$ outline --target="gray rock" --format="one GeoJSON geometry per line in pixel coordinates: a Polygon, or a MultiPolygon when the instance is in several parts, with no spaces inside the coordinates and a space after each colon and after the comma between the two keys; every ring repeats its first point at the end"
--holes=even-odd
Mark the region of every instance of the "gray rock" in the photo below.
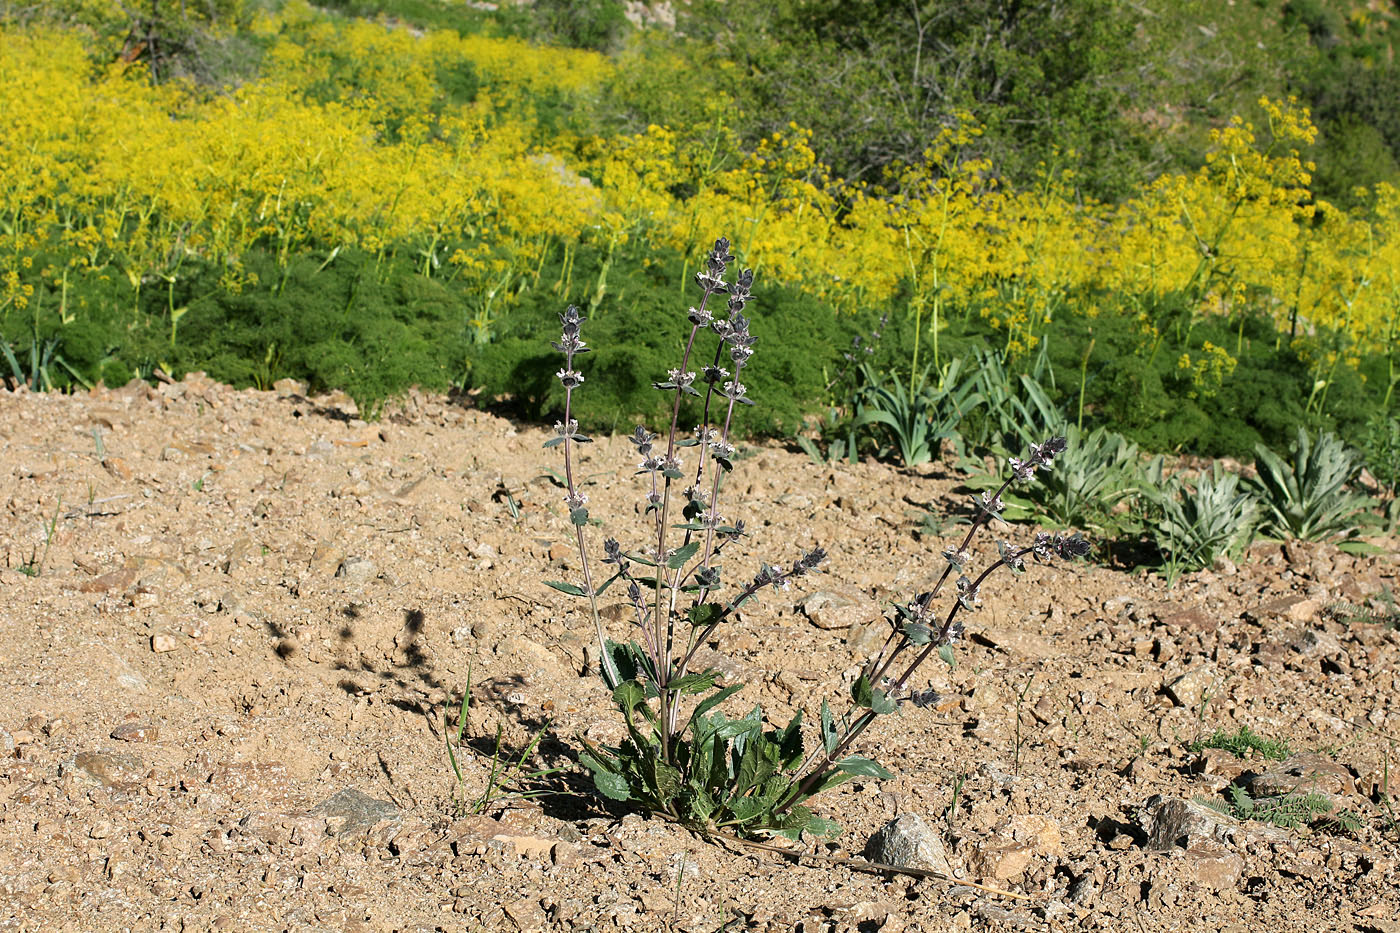
{"type": "Polygon", "coordinates": [[[849,630],[853,624],[875,622],[880,616],[878,605],[854,588],[844,588],[840,590],[823,590],[810,594],[800,603],[800,607],[811,622],[819,628],[830,630],[849,630]]]}
{"type": "Polygon", "coordinates": [[[1233,818],[1194,801],[1181,798],[1164,798],[1157,794],[1147,802],[1141,823],[1148,836],[1146,848],[1162,852],[1174,848],[1190,848],[1200,843],[1232,844],[1241,824],[1233,818]]]}
{"type": "Polygon", "coordinates": [[[353,582],[364,582],[375,578],[377,568],[373,561],[361,557],[352,556],[344,558],[335,574],[353,582]]]}
{"type": "Polygon", "coordinates": [[[1291,757],[1265,772],[1242,782],[1252,797],[1272,797],[1295,793],[1318,793],[1334,799],[1354,794],[1356,790],[1354,780],[1347,768],[1319,754],[1305,753],[1291,757]]]}
{"type": "Polygon", "coordinates": [[[953,874],[941,836],[917,813],[907,813],[894,818],[872,836],[865,847],[864,856],[871,861],[900,867],[932,870],[949,876],[953,874]]]}
{"type": "Polygon", "coordinates": [[[1186,799],[1155,796],[1147,802],[1142,823],[1148,834],[1147,848],[1159,851],[1184,850],[1186,859],[1180,870],[1181,877],[1195,884],[1220,891],[1237,885],[1244,868],[1244,860],[1237,850],[1237,837],[1243,835],[1244,830],[1238,821],[1201,804],[1186,799]]]}
{"type": "Polygon", "coordinates": [[[78,753],[72,761],[72,766],[74,770],[106,786],[115,787],[137,783],[145,778],[150,770],[139,756],[128,754],[83,751],[78,753]]]}
{"type": "Polygon", "coordinates": [[[383,822],[400,823],[404,814],[391,802],[377,799],[351,787],[337,793],[310,811],[311,815],[325,819],[327,835],[344,837],[366,833],[383,822]]]}

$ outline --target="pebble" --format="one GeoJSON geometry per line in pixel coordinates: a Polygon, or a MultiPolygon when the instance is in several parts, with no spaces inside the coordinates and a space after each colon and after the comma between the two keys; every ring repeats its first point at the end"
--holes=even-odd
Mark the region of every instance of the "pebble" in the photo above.
{"type": "Polygon", "coordinates": [[[352,582],[365,582],[371,580],[375,577],[377,569],[373,561],[366,558],[354,556],[348,556],[342,560],[336,572],[336,576],[344,578],[352,582]]]}
{"type": "Polygon", "coordinates": [[[111,738],[126,742],[139,743],[148,743],[157,741],[159,733],[158,727],[153,724],[137,722],[127,722],[116,727],[110,734],[111,738]]]}
{"type": "Polygon", "coordinates": [[[973,869],[982,876],[1004,881],[1020,877],[1036,857],[1060,857],[1064,855],[1062,833],[1059,824],[1052,818],[1038,814],[1024,814],[1010,817],[996,828],[991,837],[974,845],[971,861],[973,869]]]}
{"type": "Polygon", "coordinates": [[[178,643],[174,635],[164,632],[152,635],[151,642],[151,646],[154,653],[166,653],[175,651],[178,647],[178,643]]]}
{"type": "Polygon", "coordinates": [[[1208,667],[1199,667],[1179,676],[1165,685],[1165,690],[1169,697],[1179,706],[1194,710],[1200,708],[1203,698],[1215,688],[1216,676],[1214,670],[1208,667]]]}

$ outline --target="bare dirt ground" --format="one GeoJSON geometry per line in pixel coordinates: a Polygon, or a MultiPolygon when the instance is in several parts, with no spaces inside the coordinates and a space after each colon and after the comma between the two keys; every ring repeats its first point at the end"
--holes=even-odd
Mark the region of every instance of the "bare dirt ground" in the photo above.
{"type": "MultiPolygon", "coordinates": [[[[1400,829],[1383,804],[1400,768],[1399,632],[1386,624],[1338,617],[1335,603],[1363,606],[1397,581],[1395,554],[1357,559],[1325,546],[1256,544],[1246,562],[1187,577],[1171,592],[1153,577],[1097,567],[1033,568],[1018,586],[992,592],[952,670],[934,664],[924,678],[944,699],[882,719],[857,747],[898,773],[895,781],[849,784],[815,803],[847,831],[815,854],[859,860],[869,837],[896,816],[922,816],[925,860],[956,876],[1022,895],[1008,898],[959,881],[875,873],[706,841],[675,826],[604,807],[571,761],[580,735],[607,742],[620,732],[598,679],[584,675],[592,634],[576,603],[540,582],[571,576],[566,524],[542,433],[438,398],[410,396],[376,424],[356,420],[347,401],[235,390],[196,377],[152,390],[140,385],[78,397],[0,393],[0,927],[27,930],[815,930],[1400,930],[1400,829]],[[1314,790],[1356,817],[1291,828],[1214,816],[1193,799],[1219,799],[1233,778],[1262,795],[1314,790]],[[486,786],[498,725],[505,748],[520,749],[548,722],[536,764],[569,767],[545,782],[558,794],[462,814],[486,786]],[[1282,763],[1190,750],[1193,740],[1242,726],[1289,742],[1296,757],[1282,763]],[[461,791],[445,757],[445,735],[470,672],[471,700],[461,791]]],[[[829,571],[800,592],[767,596],[719,641],[707,662],[747,685],[735,707],[761,702],[774,720],[842,697],[889,604],[928,587],[944,541],[920,529],[927,506],[944,508],[957,477],[905,474],[877,463],[816,467],[803,455],[763,446],[737,464],[733,503],[755,532],[735,570],[825,545],[829,571]]],[[[633,516],[630,446],[615,437],[594,444],[584,465],[595,516],[633,516]]]]}

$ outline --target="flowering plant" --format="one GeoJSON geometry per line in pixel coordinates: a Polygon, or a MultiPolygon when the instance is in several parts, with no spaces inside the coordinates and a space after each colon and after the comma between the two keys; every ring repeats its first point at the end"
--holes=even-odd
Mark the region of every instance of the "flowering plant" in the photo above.
{"type": "Polygon", "coordinates": [[[756,347],[745,308],[752,299],[752,271],[725,278],[732,260],[727,239],[718,239],[696,278],[702,297],[686,314],[689,327],[679,365],[653,387],[672,396],[670,424],[663,436],[638,426],[631,436],[645,492],[643,544],[628,550],[611,535],[603,540],[598,569],[590,546],[588,498],[576,481],[578,445],[589,442],[574,416],[574,394],[586,381],[577,359],[589,349],[580,334],[584,316],[572,305],[560,315],[562,337],[552,346],[566,358],[557,375],[564,389],[564,415],[545,447],[562,447],[568,513],[577,547],[583,582],[551,581],[554,589],[587,599],[599,646],[599,671],[623,717],[628,737],[612,748],[585,741],[581,758],[603,796],[634,802],[705,832],[727,828],[742,834],[836,835],[838,824],[815,815],[804,803],[812,796],[858,777],[889,778],[891,774],[872,759],[841,755],[879,715],[894,711],[904,698],[922,706],[928,696],[906,689],[915,671],[935,650],[946,657],[961,633],[960,611],[976,609],[983,581],[999,566],[1021,573],[1027,560],[1081,557],[1088,549],[1081,538],[1041,534],[1025,548],[999,543],[998,559],[974,578],[963,573],[975,531],[1003,509],[1001,495],[1012,482],[1028,482],[1066,446],[1061,436],[1033,446],[1026,460],[1010,460],[1012,475],[999,490],[981,495],[978,517],[959,545],[945,552],[946,566],[934,589],[895,611],[887,643],[867,664],[851,690],[852,708],[839,722],[822,701],[819,749],[805,754],[802,711],[782,728],[767,728],[761,708],[733,720],[717,707],[743,685],[718,686],[718,671],[695,669],[698,649],[765,589],[786,589],[792,581],[817,572],[827,553],[816,546],[786,564],[761,563],[755,575],[726,592],[719,559],[732,544],[747,535],[743,521],[725,517],[724,478],[734,467],[733,415],[738,405],[753,404],[741,379],[756,347]],[[637,636],[627,643],[613,642],[605,632],[597,600],[614,583],[625,586],[637,636]],[[934,599],[955,569],[957,598],[941,623],[934,622],[934,599]],[[683,432],[681,417],[688,401],[700,410],[694,432],[683,432]],[[726,309],[716,314],[717,296],[724,296],[726,309]],[[693,466],[681,456],[692,448],[693,466]],[[702,349],[712,334],[713,350],[702,349]]]}

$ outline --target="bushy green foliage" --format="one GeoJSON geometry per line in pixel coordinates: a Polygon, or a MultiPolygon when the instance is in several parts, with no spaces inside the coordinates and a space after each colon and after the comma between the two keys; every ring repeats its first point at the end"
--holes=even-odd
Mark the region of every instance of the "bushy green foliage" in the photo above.
{"type": "Polygon", "coordinates": [[[900,376],[882,380],[867,365],[861,368],[865,384],[858,398],[854,422],[856,429],[875,426],[882,440],[879,447],[881,455],[894,454],[905,467],[914,467],[938,458],[943,440],[956,439],[958,425],[984,401],[976,389],[975,375],[966,372],[962,359],[953,359],[934,377],[929,366],[907,387],[900,376]]]}
{"type": "MultiPolygon", "coordinates": [[[[590,404],[579,416],[585,429],[628,431],[637,422],[658,425],[667,405],[651,387],[657,373],[665,373],[679,359],[675,331],[669,325],[684,314],[681,262],[674,258],[642,268],[614,267],[609,271],[608,294],[589,317],[590,343],[590,404]]],[[[774,284],[762,289],[752,327],[765,363],[746,376],[750,394],[760,403],[735,413],[740,435],[793,436],[801,426],[805,415],[818,409],[825,393],[819,361],[830,357],[832,347],[848,343],[847,323],[811,296],[774,284]]],[[[531,420],[554,420],[562,410],[562,393],[554,377],[558,361],[537,336],[555,320],[561,301],[585,302],[592,283],[564,297],[548,289],[526,290],[498,322],[494,339],[473,354],[467,375],[468,384],[482,387],[486,398],[508,393],[508,409],[531,420]]],[[[596,257],[580,256],[576,280],[584,280],[596,257]]],[[[552,280],[548,270],[540,280],[552,280]]]]}
{"type": "Polygon", "coordinates": [[[1228,800],[1215,800],[1197,797],[1197,802],[1239,820],[1251,820],[1269,823],[1283,829],[1296,829],[1309,825],[1326,816],[1337,828],[1347,832],[1359,831],[1361,824],[1355,814],[1343,810],[1333,815],[1333,804],[1325,797],[1316,793],[1295,792],[1276,797],[1253,799],[1243,787],[1233,784],[1227,790],[1228,800]]]}
{"type": "Polygon", "coordinates": [[[1142,493],[1142,473],[1137,445],[1119,434],[1101,427],[1086,431],[1074,425],[1052,426],[1052,430],[1065,436],[1069,446],[1056,462],[1054,469],[1046,472],[1037,484],[1031,484],[1017,492],[1033,504],[1032,514],[1042,515],[1044,524],[1102,531],[1113,529],[1112,511],[1114,504],[1142,493]]]}
{"type": "Polygon", "coordinates": [[[1332,433],[1323,433],[1315,440],[1300,426],[1296,432],[1288,461],[1262,444],[1256,448],[1257,479],[1248,486],[1264,508],[1263,531],[1280,537],[1320,540],[1344,534],[1356,527],[1369,502],[1365,497],[1350,492],[1345,488],[1360,469],[1354,454],[1332,433]]]}
{"type": "Polygon", "coordinates": [[[1162,557],[1166,577],[1170,585],[1183,572],[1207,568],[1219,557],[1238,550],[1250,539],[1257,519],[1258,507],[1251,495],[1239,489],[1239,477],[1222,469],[1217,462],[1191,485],[1178,473],[1163,481],[1163,460],[1159,457],[1150,465],[1144,489],[1148,503],[1147,527],[1162,557]]]}

